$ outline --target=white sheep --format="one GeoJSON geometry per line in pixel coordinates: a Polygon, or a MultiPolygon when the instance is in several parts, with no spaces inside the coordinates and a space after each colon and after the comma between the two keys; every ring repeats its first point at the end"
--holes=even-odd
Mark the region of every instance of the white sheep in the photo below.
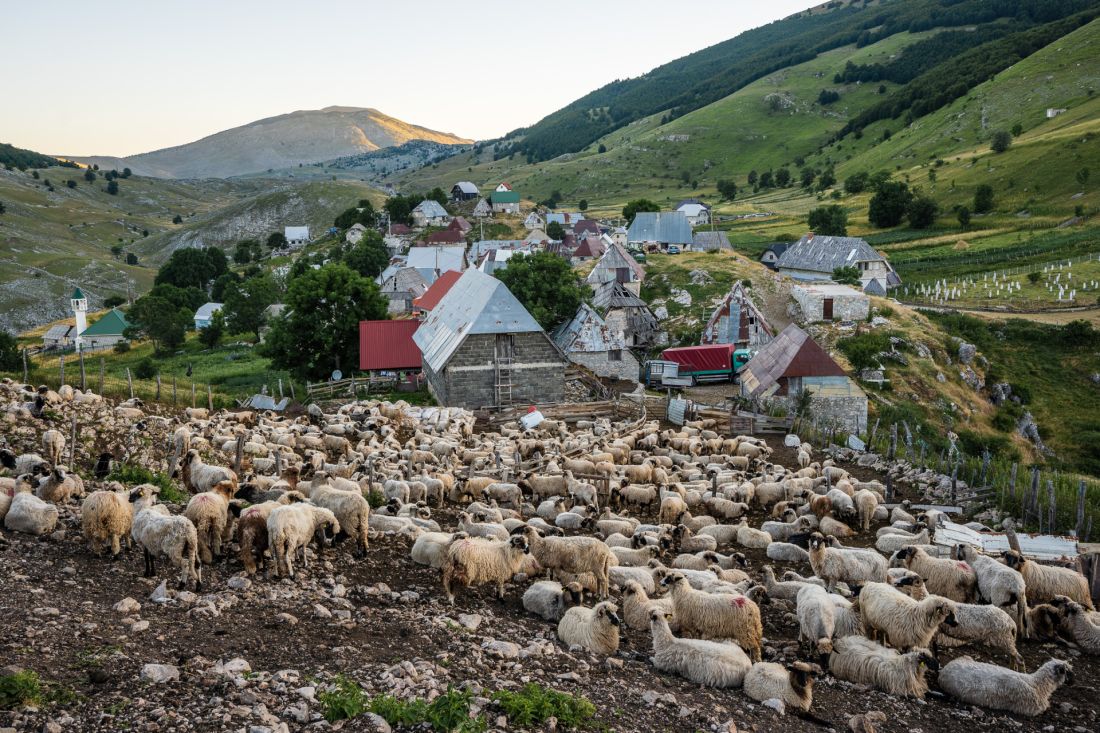
{"type": "Polygon", "coordinates": [[[862,587],[857,603],[861,617],[870,630],[883,632],[892,646],[905,650],[912,648],[928,648],[942,623],[952,627],[957,624],[954,614],[956,603],[937,596],[930,596],[921,601],[917,601],[901,592],[888,583],[870,582],[862,587]]]}
{"type": "Polygon", "coordinates": [[[43,432],[41,440],[46,459],[52,464],[56,465],[60,464],[66,443],[64,435],[60,431],[53,429],[43,432]]]}
{"type": "Polygon", "coordinates": [[[569,647],[580,647],[594,654],[611,655],[618,651],[620,619],[617,606],[609,601],[604,601],[591,608],[579,606],[568,609],[559,622],[557,629],[558,638],[569,647]]]}
{"type": "Polygon", "coordinates": [[[971,545],[959,544],[954,547],[954,559],[966,562],[975,571],[979,596],[987,602],[1003,609],[1013,617],[1021,636],[1028,635],[1027,592],[1023,576],[1017,571],[987,556],[980,554],[971,545]]]}
{"type": "Polygon", "coordinates": [[[835,631],[835,621],[836,609],[828,591],[815,585],[807,584],[799,590],[796,596],[796,613],[799,623],[799,641],[811,643],[819,654],[828,655],[833,649],[832,641],[835,631]]]}
{"type": "Polygon", "coordinates": [[[112,559],[117,559],[121,550],[120,543],[124,538],[129,546],[131,526],[134,514],[154,502],[159,489],[151,484],[143,484],[136,487],[130,492],[123,490],[105,490],[93,492],[86,497],[81,506],[81,521],[83,537],[90,544],[93,554],[101,554],[104,544],[110,544],[112,559]]]}
{"type": "Polygon", "coordinates": [[[629,629],[642,630],[649,628],[650,624],[650,611],[657,611],[664,615],[668,615],[674,628],[678,631],[679,625],[674,619],[673,607],[671,598],[649,598],[646,590],[641,583],[631,580],[624,583],[622,587],[622,601],[623,619],[629,629]]]}
{"type": "Polygon", "coordinates": [[[1089,611],[1079,603],[1066,599],[1065,604],[1065,623],[1075,643],[1088,654],[1100,655],[1100,624],[1095,623],[1091,620],[1089,611]]]}
{"type": "Polygon", "coordinates": [[[276,574],[280,577],[294,577],[293,561],[295,552],[300,552],[304,567],[309,568],[308,554],[306,548],[314,534],[319,530],[330,528],[334,534],[341,530],[334,514],[330,510],[303,502],[276,507],[269,516],[267,521],[269,546],[272,557],[276,564],[276,574]]]}
{"type": "Polygon", "coordinates": [[[890,555],[904,548],[911,546],[927,546],[929,543],[929,534],[926,528],[916,535],[909,536],[897,534],[886,534],[877,538],[875,545],[876,549],[885,554],[890,555]]]}
{"type": "Polygon", "coordinates": [[[41,499],[30,492],[29,476],[23,475],[19,479],[4,519],[4,527],[13,531],[38,536],[51,533],[56,526],[59,514],[56,506],[41,499]]]}
{"type": "Polygon", "coordinates": [[[928,691],[928,684],[925,675],[928,670],[937,671],[940,665],[927,649],[918,648],[903,654],[861,636],[849,636],[836,640],[829,662],[829,670],[837,678],[851,682],[870,685],[889,694],[922,698],[928,691]]]}
{"type": "Polygon", "coordinates": [[[410,550],[410,557],[416,563],[437,569],[441,569],[447,548],[455,538],[455,534],[443,532],[431,532],[423,531],[414,528],[409,531],[416,537],[410,550]]]}
{"type": "Polygon", "coordinates": [[[1025,581],[1028,604],[1047,602],[1059,595],[1067,597],[1090,610],[1095,610],[1092,600],[1088,581],[1082,574],[1072,569],[1053,566],[1042,565],[1013,550],[1008,550],[1004,556],[1006,565],[1020,573],[1025,581]]]}
{"type": "Polygon", "coordinates": [[[198,536],[194,524],[184,516],[171,515],[163,504],[153,504],[135,513],[131,527],[131,538],[142,547],[145,566],[144,577],[153,577],[155,573],[155,561],[163,557],[180,570],[179,588],[184,588],[190,578],[194,580],[196,591],[201,590],[201,568],[198,563],[198,536]]]}
{"type": "MultiPolygon", "coordinates": [[[[652,570],[648,567],[639,568],[616,566],[612,566],[609,570],[609,585],[624,589],[628,583],[632,581],[638,583],[646,592],[651,594],[656,592],[656,585],[652,570]]],[[[594,588],[594,575],[593,580],[593,590],[594,588]]]]}
{"type": "Polygon", "coordinates": [[[583,590],[578,583],[573,583],[563,586],[555,581],[539,581],[532,584],[524,593],[522,600],[524,609],[548,621],[559,621],[567,610],[580,604],[583,599],[583,590]]]}
{"type": "Polygon", "coordinates": [[[204,463],[196,449],[190,449],[181,461],[183,482],[186,488],[192,493],[199,493],[209,491],[217,484],[226,481],[231,481],[235,486],[238,480],[236,475],[231,469],[204,463]]]}
{"type": "Polygon", "coordinates": [[[869,530],[878,505],[878,498],[874,492],[865,489],[861,489],[854,494],[852,499],[858,514],[860,529],[864,531],[869,530]]]}
{"type": "Polygon", "coordinates": [[[753,663],[742,649],[733,643],[675,637],[668,623],[673,615],[654,607],[648,614],[653,646],[651,661],[658,671],[676,674],[698,684],[720,688],[739,687],[753,663]]]}
{"type": "Polygon", "coordinates": [[[977,577],[970,565],[962,561],[932,557],[920,546],[910,546],[898,550],[895,556],[895,561],[923,578],[929,592],[962,603],[970,603],[977,597],[977,577]]]}
{"type": "Polygon", "coordinates": [[[530,551],[541,566],[549,570],[575,574],[592,573],[595,578],[599,597],[606,598],[609,591],[609,569],[618,563],[609,547],[594,537],[542,537],[535,528],[528,526],[521,530],[529,543],[530,551]]]}
{"type": "Polygon", "coordinates": [[[681,571],[675,571],[662,578],[661,585],[669,588],[675,617],[683,630],[710,639],[733,639],[750,653],[754,661],[761,660],[763,632],[759,607],[750,599],[742,595],[713,594],[693,589],[681,571]]]}
{"type": "Polygon", "coordinates": [[[827,547],[825,536],[816,532],[811,535],[809,553],[811,566],[815,574],[826,582],[826,586],[831,592],[839,581],[844,581],[850,585],[868,582],[885,582],[887,578],[887,559],[876,552],[827,547]]]}
{"type": "Polygon", "coordinates": [[[804,549],[797,545],[785,542],[771,542],[766,549],[766,556],[773,561],[792,563],[809,563],[809,553],[804,549]]]}
{"type": "MultiPolygon", "coordinates": [[[[298,491],[289,491],[272,500],[251,505],[240,510],[237,526],[239,546],[239,557],[247,573],[251,575],[257,572],[258,564],[265,564],[265,553],[269,546],[267,523],[270,514],[275,508],[297,502],[305,501],[305,497],[298,491]]],[[[236,507],[230,506],[231,511],[236,511],[236,507]]]]}
{"type": "Polygon", "coordinates": [[[220,558],[222,543],[228,541],[231,528],[229,517],[229,505],[237,488],[232,481],[221,481],[210,490],[193,495],[182,514],[195,525],[198,535],[200,560],[205,564],[212,564],[216,558],[220,558]]]}
{"type": "Polygon", "coordinates": [[[777,663],[755,662],[745,676],[743,682],[744,692],[751,698],[759,702],[771,699],[780,699],[786,706],[796,708],[803,711],[808,711],[812,704],[812,693],[814,677],[822,672],[819,666],[799,661],[786,666],[777,663]]]}
{"type": "Polygon", "coordinates": [[[453,604],[455,596],[453,586],[456,582],[465,587],[475,586],[487,583],[495,583],[497,587],[497,598],[504,599],[504,586],[523,566],[525,558],[531,551],[527,538],[523,535],[516,535],[503,542],[473,537],[455,541],[447,549],[442,567],[442,583],[449,602],[453,604]]]}
{"type": "Polygon", "coordinates": [[[358,489],[354,492],[339,490],[328,485],[309,488],[308,497],[312,503],[330,510],[339,522],[340,532],[333,542],[338,542],[349,537],[353,542],[356,555],[361,557],[366,554],[369,544],[368,534],[370,514],[370,504],[358,489]]]}
{"type": "Polygon", "coordinates": [[[1064,683],[1072,684],[1073,674],[1071,665],[1067,661],[1051,659],[1029,675],[991,664],[977,662],[968,656],[962,656],[947,663],[939,672],[938,685],[946,693],[965,703],[1028,716],[1036,716],[1043,713],[1049,708],[1051,695],[1064,683]]]}
{"type": "Polygon", "coordinates": [[[36,494],[40,499],[57,504],[65,504],[72,496],[81,497],[85,494],[83,481],[78,474],[68,472],[64,467],[57,466],[41,479],[36,490],[36,494]]]}

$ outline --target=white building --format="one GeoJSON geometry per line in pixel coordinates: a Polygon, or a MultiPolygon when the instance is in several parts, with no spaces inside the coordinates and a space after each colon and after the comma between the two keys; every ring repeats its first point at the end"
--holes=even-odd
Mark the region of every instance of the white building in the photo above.
{"type": "Polygon", "coordinates": [[[295,248],[299,248],[309,243],[310,239],[310,232],[308,226],[287,226],[284,230],[284,234],[290,247],[295,248]]]}
{"type": "Polygon", "coordinates": [[[197,331],[210,326],[215,313],[222,311],[223,307],[223,303],[207,302],[196,310],[194,316],[194,326],[197,331]]]}

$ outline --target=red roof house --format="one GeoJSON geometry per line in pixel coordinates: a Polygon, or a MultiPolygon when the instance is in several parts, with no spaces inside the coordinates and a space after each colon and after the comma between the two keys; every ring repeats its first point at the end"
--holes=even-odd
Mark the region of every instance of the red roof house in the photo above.
{"type": "Polygon", "coordinates": [[[365,321],[360,322],[360,370],[366,371],[385,370],[391,371],[421,369],[422,363],[421,351],[413,341],[413,335],[420,325],[420,321],[413,319],[397,320],[365,321]]]}
{"type": "Polygon", "coordinates": [[[440,275],[424,294],[413,300],[413,311],[426,313],[431,311],[449,291],[463,273],[456,270],[448,270],[440,275]]]}
{"type": "Polygon", "coordinates": [[[424,240],[425,244],[465,244],[465,234],[459,229],[448,229],[439,231],[432,233],[424,240]]]}

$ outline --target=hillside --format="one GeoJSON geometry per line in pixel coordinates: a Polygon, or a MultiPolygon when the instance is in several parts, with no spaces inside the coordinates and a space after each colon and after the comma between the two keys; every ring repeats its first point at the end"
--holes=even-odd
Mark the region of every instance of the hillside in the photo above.
{"type": "Polygon", "coordinates": [[[439,132],[404,122],[373,109],[333,106],[318,110],[303,110],[260,120],[214,134],[191,143],[123,158],[62,156],[87,165],[97,164],[105,168],[129,168],[137,174],[180,179],[235,176],[309,164],[372,151],[416,140],[447,144],[462,144],[470,141],[448,133],[439,132]]]}

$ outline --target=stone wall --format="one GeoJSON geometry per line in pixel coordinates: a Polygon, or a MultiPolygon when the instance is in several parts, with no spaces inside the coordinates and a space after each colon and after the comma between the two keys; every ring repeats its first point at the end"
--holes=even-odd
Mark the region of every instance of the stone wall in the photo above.
{"type": "Polygon", "coordinates": [[[816,418],[821,422],[853,434],[859,434],[867,431],[868,413],[868,407],[866,395],[836,396],[815,396],[812,403],[812,409],[816,418]]]}
{"type": "MultiPolygon", "coordinates": [[[[425,368],[431,392],[442,405],[475,408],[496,405],[496,371],[494,363],[496,334],[469,335],[454,353],[441,375],[430,374],[430,369],[425,368]]],[[[561,402],[564,398],[564,359],[545,334],[540,332],[513,334],[514,352],[514,364],[512,372],[512,399],[514,403],[530,403],[561,402]]]]}
{"type": "Polygon", "coordinates": [[[640,367],[638,360],[628,349],[620,350],[621,359],[617,361],[611,361],[609,351],[591,352],[574,352],[569,355],[569,360],[587,368],[598,376],[637,382],[639,377],[640,367]]]}

